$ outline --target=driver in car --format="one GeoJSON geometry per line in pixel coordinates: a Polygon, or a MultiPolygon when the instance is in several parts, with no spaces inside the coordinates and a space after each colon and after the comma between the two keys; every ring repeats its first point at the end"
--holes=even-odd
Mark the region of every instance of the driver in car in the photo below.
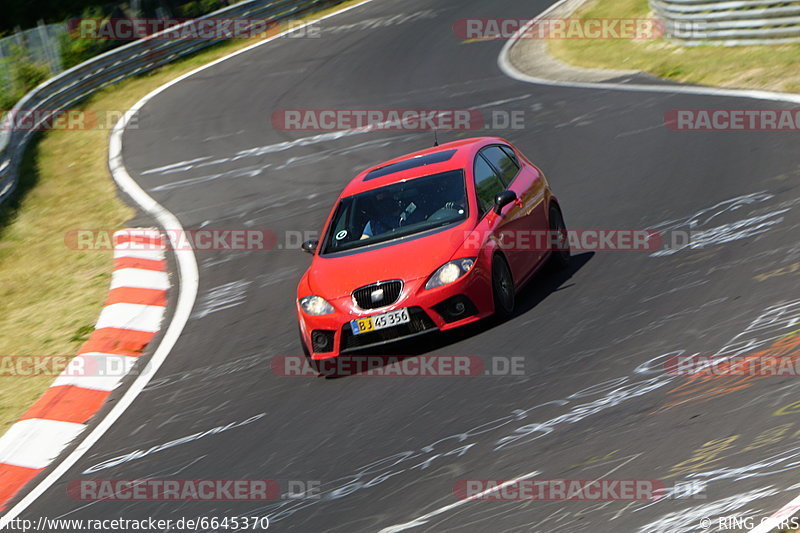
{"type": "Polygon", "coordinates": [[[373,215],[366,225],[362,233],[361,240],[367,239],[374,236],[379,235],[400,227],[406,218],[406,211],[403,210],[400,201],[393,198],[387,194],[380,193],[374,198],[373,215]]]}

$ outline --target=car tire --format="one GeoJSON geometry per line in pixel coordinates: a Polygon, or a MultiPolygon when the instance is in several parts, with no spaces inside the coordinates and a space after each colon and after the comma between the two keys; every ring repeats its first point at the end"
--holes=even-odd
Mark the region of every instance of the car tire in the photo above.
{"type": "Polygon", "coordinates": [[[495,316],[502,319],[510,317],[513,313],[515,306],[515,290],[512,275],[507,262],[501,255],[496,254],[492,261],[492,279],[493,297],[495,312],[495,316]]]}
{"type": "Polygon", "coordinates": [[[550,262],[553,268],[559,270],[569,267],[571,255],[566,225],[564,222],[562,213],[558,205],[554,203],[550,206],[549,219],[549,227],[551,232],[558,232],[562,234],[563,242],[563,247],[551,251],[550,262]]]}

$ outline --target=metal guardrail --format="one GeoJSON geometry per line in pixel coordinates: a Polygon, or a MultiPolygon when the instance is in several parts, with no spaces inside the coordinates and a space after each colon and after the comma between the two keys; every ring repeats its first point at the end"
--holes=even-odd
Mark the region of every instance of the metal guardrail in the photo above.
{"type": "Polygon", "coordinates": [[[284,21],[344,1],[340,0],[248,0],[203,16],[183,24],[111,50],[76,66],[46,81],[24,96],[0,123],[0,204],[6,201],[16,188],[21,159],[28,143],[39,128],[47,121],[98,90],[127,78],[149,71],[219,42],[218,40],[199,40],[158,38],[164,33],[181,29],[191,30],[192,26],[205,19],[224,18],[252,19],[251,27],[255,28],[266,19],[272,22],[284,21]],[[12,127],[12,122],[27,124],[25,130],[12,127]]]}
{"type": "Polygon", "coordinates": [[[800,41],[800,1],[752,0],[732,0],[718,1],[698,0],[650,0],[650,5],[658,17],[664,22],[666,35],[680,41],[686,45],[719,44],[728,46],[760,44],[775,44],[800,41]]]}

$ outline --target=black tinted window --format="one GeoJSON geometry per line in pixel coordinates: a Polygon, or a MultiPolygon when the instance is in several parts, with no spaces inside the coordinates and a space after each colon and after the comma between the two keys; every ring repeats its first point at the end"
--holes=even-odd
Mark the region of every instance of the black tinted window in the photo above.
{"type": "Polygon", "coordinates": [[[505,187],[492,167],[488,164],[484,158],[479,155],[476,159],[474,169],[474,174],[476,193],[481,216],[494,206],[494,198],[496,194],[503,191],[505,187]]]}
{"type": "Polygon", "coordinates": [[[519,166],[519,161],[517,156],[513,149],[507,146],[501,145],[500,147],[509,157],[513,159],[515,163],[519,166]]]}
{"type": "Polygon", "coordinates": [[[519,167],[516,161],[512,158],[498,146],[493,146],[485,149],[481,152],[486,158],[498,171],[505,186],[508,186],[518,173],[519,167]]]}
{"type": "Polygon", "coordinates": [[[448,151],[438,152],[424,156],[420,156],[397,163],[379,168],[371,171],[365,176],[364,181],[375,179],[394,173],[402,171],[447,161],[451,159],[457,150],[450,150],[448,151]]]}
{"type": "Polygon", "coordinates": [[[329,226],[322,254],[353,250],[375,244],[395,240],[451,225],[467,219],[468,210],[464,172],[460,169],[449,172],[406,180],[342,199],[329,226]]]}

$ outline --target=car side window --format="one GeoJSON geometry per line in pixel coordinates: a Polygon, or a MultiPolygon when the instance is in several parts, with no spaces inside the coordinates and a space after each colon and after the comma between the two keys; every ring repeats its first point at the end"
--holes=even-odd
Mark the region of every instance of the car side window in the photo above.
{"type": "Polygon", "coordinates": [[[516,163],[518,167],[521,167],[517,155],[511,147],[503,145],[500,145],[500,148],[516,163]]]}
{"type": "Polygon", "coordinates": [[[480,215],[483,216],[494,204],[495,195],[505,190],[505,186],[492,166],[479,154],[476,158],[474,168],[474,178],[476,193],[480,215]]]}
{"type": "Polygon", "coordinates": [[[501,180],[506,187],[511,183],[518,173],[520,168],[516,160],[508,155],[500,146],[491,146],[484,149],[481,153],[494,167],[499,172],[501,180]]]}

